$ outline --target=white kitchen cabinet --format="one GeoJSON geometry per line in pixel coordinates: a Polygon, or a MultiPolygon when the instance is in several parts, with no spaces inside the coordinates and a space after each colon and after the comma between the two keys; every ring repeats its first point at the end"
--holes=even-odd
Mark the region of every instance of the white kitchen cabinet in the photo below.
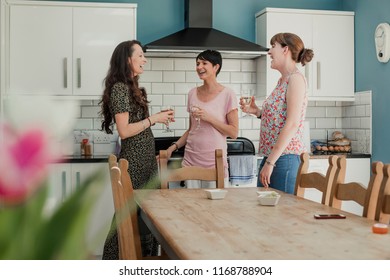
{"type": "Polygon", "coordinates": [[[114,212],[114,207],[111,187],[111,183],[107,163],[103,162],[104,163],[64,163],[52,164],[50,172],[49,184],[50,188],[50,194],[47,207],[49,211],[58,206],[72,193],[78,189],[89,176],[98,172],[104,174],[103,180],[97,183],[97,185],[93,187],[99,187],[101,190],[93,208],[88,227],[88,231],[86,234],[86,240],[92,251],[92,254],[98,256],[102,255],[104,241],[108,232],[114,212]]]}
{"type": "Polygon", "coordinates": [[[111,56],[115,48],[121,41],[136,39],[136,4],[90,3],[38,1],[18,1],[8,0],[7,14],[9,25],[9,32],[6,38],[9,42],[7,50],[9,59],[8,64],[9,71],[6,88],[8,94],[62,95],[81,96],[101,96],[103,88],[103,80],[107,72],[111,56]]]}
{"type": "MultiPolygon", "coordinates": [[[[308,84],[308,88],[309,100],[353,100],[354,96],[354,13],[350,12],[310,10],[267,8],[256,14],[256,42],[261,45],[270,47],[270,40],[273,35],[282,32],[287,32],[294,33],[301,37],[306,47],[314,50],[314,56],[312,61],[304,67],[297,66],[306,77],[308,84]]],[[[258,70],[259,74],[257,97],[264,97],[269,95],[276,85],[280,73],[270,67],[271,60],[268,55],[258,58],[258,70]]]]}
{"type": "MultiPolygon", "coordinates": [[[[345,180],[345,182],[358,182],[367,187],[370,179],[371,171],[371,167],[370,158],[347,158],[345,180]]],[[[328,159],[315,159],[311,158],[309,162],[309,172],[318,172],[325,175],[328,168],[328,159]]],[[[363,207],[355,202],[351,201],[342,201],[342,210],[356,214],[361,216],[363,212],[363,207]]],[[[317,202],[321,202],[322,193],[320,191],[313,189],[306,189],[304,197],[317,202]]]]}

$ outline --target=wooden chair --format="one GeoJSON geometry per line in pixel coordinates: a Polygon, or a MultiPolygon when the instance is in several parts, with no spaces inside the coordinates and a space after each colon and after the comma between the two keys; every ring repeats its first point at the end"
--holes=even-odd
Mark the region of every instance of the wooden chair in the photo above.
{"type": "Polygon", "coordinates": [[[117,225],[119,249],[119,259],[124,260],[161,259],[166,259],[166,255],[162,251],[162,256],[150,257],[142,257],[141,243],[140,238],[138,225],[137,206],[134,199],[133,186],[128,171],[128,161],[124,159],[120,159],[118,164],[116,155],[109,155],[109,164],[113,197],[114,201],[116,223],[117,225]]]}
{"type": "Polygon", "coordinates": [[[381,186],[379,192],[378,197],[378,201],[375,214],[375,220],[376,220],[382,223],[389,224],[390,222],[390,164],[385,164],[383,168],[383,178],[381,186]]]}
{"type": "MultiPolygon", "coordinates": [[[[341,209],[342,201],[354,201],[363,207],[363,211],[362,216],[374,220],[375,218],[376,207],[378,199],[378,196],[383,177],[383,162],[373,162],[372,165],[372,172],[368,186],[366,187],[360,183],[356,182],[344,182],[344,176],[340,176],[332,187],[332,188],[329,206],[341,209]]],[[[337,173],[341,172],[345,172],[346,161],[345,158],[339,158],[337,162],[337,166],[336,177],[338,176],[337,173]],[[339,171],[342,169],[343,171],[339,171]]]]}
{"type": "Polygon", "coordinates": [[[192,166],[184,167],[168,170],[167,163],[168,163],[167,154],[167,150],[160,150],[159,155],[159,164],[160,172],[161,188],[164,189],[168,188],[169,182],[173,182],[189,180],[197,180],[216,181],[217,188],[224,188],[224,170],[222,149],[215,149],[215,168],[205,168],[196,166],[192,166]]]}
{"type": "MultiPolygon", "coordinates": [[[[329,156],[329,165],[325,176],[318,172],[308,172],[309,162],[309,153],[303,153],[300,155],[301,163],[297,175],[295,187],[294,194],[298,196],[303,197],[305,192],[305,189],[310,188],[314,188],[322,192],[322,198],[321,203],[325,205],[329,205],[330,194],[330,190],[335,178],[337,166],[337,156],[329,156]]],[[[343,173],[338,173],[342,176],[343,173]]]]}

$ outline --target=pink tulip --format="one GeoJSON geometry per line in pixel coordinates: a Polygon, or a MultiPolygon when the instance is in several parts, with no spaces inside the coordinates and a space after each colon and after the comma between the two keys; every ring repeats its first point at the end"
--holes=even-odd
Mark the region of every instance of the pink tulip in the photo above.
{"type": "Polygon", "coordinates": [[[47,174],[48,164],[54,160],[49,151],[48,145],[48,140],[46,135],[42,129],[32,128],[19,133],[13,130],[8,126],[0,124],[0,127],[3,131],[3,144],[0,145],[0,201],[8,204],[12,204],[21,202],[25,199],[42,184],[47,174]]]}

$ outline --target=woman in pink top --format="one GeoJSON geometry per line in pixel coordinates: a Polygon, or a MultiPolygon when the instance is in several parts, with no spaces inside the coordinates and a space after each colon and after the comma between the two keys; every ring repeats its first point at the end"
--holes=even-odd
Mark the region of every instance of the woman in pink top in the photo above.
{"type": "MultiPolygon", "coordinates": [[[[221,69],[222,65],[222,58],[220,52],[213,50],[205,50],[196,57],[196,70],[200,79],[203,80],[203,85],[190,90],[188,97],[187,110],[190,114],[190,121],[189,128],[177,142],[172,144],[168,149],[168,157],[170,157],[173,151],[185,145],[185,151],[182,166],[200,166],[210,168],[215,166],[215,149],[222,149],[225,169],[225,185],[228,181],[227,146],[226,138],[229,136],[234,139],[238,137],[238,104],[236,94],[230,89],[218,83],[217,76],[221,69]]],[[[186,184],[187,188],[213,187],[213,182],[187,181],[186,184]]]]}
{"type": "Polygon", "coordinates": [[[248,113],[252,113],[261,119],[259,153],[265,157],[260,165],[260,169],[257,187],[272,187],[290,193],[294,192],[297,171],[300,163],[300,154],[306,151],[303,141],[303,122],[305,118],[307,103],[307,84],[304,75],[297,69],[296,64],[300,62],[303,66],[311,61],[314,54],[312,50],[305,48],[303,42],[297,35],[290,33],[280,33],[273,36],[270,41],[271,47],[268,53],[272,59],[271,64],[271,68],[279,71],[281,75],[274,90],[267,98],[264,102],[261,109],[256,105],[253,96],[250,108],[246,108],[240,100],[241,109],[248,113]]]}

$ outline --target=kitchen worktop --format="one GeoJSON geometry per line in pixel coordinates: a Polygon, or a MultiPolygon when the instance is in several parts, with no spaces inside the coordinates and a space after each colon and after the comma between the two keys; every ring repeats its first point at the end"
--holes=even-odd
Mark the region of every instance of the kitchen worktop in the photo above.
{"type": "Polygon", "coordinates": [[[336,155],[341,157],[352,158],[371,158],[371,154],[357,153],[337,153],[335,154],[312,154],[311,153],[310,158],[315,159],[325,159],[332,155],[336,155]]]}
{"type": "Polygon", "coordinates": [[[108,155],[96,155],[88,156],[74,155],[70,155],[68,156],[64,156],[60,162],[56,162],[59,163],[91,163],[108,162],[108,155]]]}
{"type": "MultiPolygon", "coordinates": [[[[72,155],[68,156],[64,156],[62,161],[59,163],[90,163],[107,162],[108,160],[108,155],[95,155],[86,157],[86,156],[75,155],[72,155]]],[[[347,158],[371,158],[371,154],[355,153],[351,153],[345,154],[335,154],[339,156],[344,156],[347,158]]],[[[315,159],[322,159],[327,158],[331,155],[321,154],[317,154],[315,155],[311,154],[310,158],[315,159]]],[[[174,159],[180,159],[178,158],[171,158],[174,159]]],[[[258,156],[258,154],[255,155],[258,156]]]]}

